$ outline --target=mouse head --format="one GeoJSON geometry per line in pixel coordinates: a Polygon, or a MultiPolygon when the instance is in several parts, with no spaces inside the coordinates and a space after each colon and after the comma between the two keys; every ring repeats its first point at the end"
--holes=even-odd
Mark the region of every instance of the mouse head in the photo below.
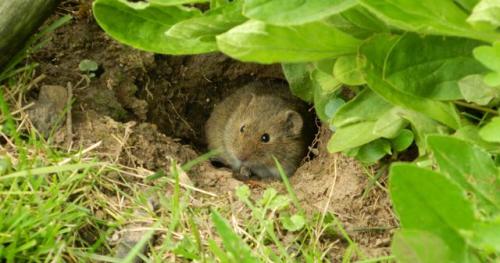
{"type": "Polygon", "coordinates": [[[301,148],[299,144],[303,126],[303,119],[301,115],[290,107],[281,98],[270,96],[257,96],[251,93],[246,102],[242,103],[231,117],[228,122],[225,133],[225,144],[230,155],[240,163],[251,168],[264,166],[269,167],[274,167],[273,155],[279,159],[287,159],[287,154],[301,155],[296,150],[301,148]]]}

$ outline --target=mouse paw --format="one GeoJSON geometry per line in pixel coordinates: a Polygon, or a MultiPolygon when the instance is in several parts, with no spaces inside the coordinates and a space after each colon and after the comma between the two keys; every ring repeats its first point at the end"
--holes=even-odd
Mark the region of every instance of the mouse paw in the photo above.
{"type": "Polygon", "coordinates": [[[245,166],[241,166],[239,172],[238,170],[235,174],[235,178],[241,180],[245,181],[249,179],[252,173],[250,169],[249,168],[245,166]]]}

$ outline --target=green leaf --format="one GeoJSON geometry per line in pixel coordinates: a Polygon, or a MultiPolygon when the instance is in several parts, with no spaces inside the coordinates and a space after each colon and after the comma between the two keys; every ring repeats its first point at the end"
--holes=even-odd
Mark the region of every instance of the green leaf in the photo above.
{"type": "Polygon", "coordinates": [[[392,37],[388,35],[380,35],[373,38],[361,47],[361,51],[367,58],[369,63],[364,70],[365,78],[369,87],[387,101],[395,105],[420,112],[455,129],[460,126],[460,120],[455,108],[451,103],[441,102],[433,99],[452,99],[457,97],[456,93],[460,94],[456,81],[466,75],[483,71],[485,69],[472,58],[459,58],[466,55],[466,49],[470,52],[477,43],[473,41],[458,39],[445,40],[435,37],[421,38],[411,33],[402,37],[392,37]],[[465,64],[469,65],[467,69],[459,69],[465,64]]]}
{"type": "Polygon", "coordinates": [[[305,225],[305,221],[304,217],[298,214],[295,214],[291,216],[285,215],[280,216],[280,219],[281,223],[286,230],[294,232],[295,231],[301,230],[305,225]]]}
{"type": "Polygon", "coordinates": [[[499,172],[489,154],[485,151],[477,146],[463,140],[449,136],[430,135],[427,139],[430,147],[442,173],[448,174],[451,179],[472,195],[478,206],[481,210],[485,210],[489,214],[500,212],[500,192],[497,190],[500,189],[499,172]]]}
{"type": "Polygon", "coordinates": [[[399,216],[400,222],[403,229],[411,229],[427,231],[432,233],[441,238],[451,250],[451,257],[456,262],[464,262],[468,256],[465,242],[459,231],[467,230],[471,230],[475,221],[471,203],[469,203],[460,187],[449,180],[442,174],[418,167],[413,164],[408,164],[400,163],[391,165],[389,188],[395,211],[399,216]]]}
{"type": "Polygon", "coordinates": [[[250,188],[246,185],[244,184],[236,189],[235,194],[239,199],[241,201],[245,201],[249,200],[249,198],[251,194],[250,188]]]}
{"type": "Polygon", "coordinates": [[[383,139],[378,139],[360,147],[358,152],[356,158],[365,164],[373,164],[382,158],[387,154],[391,154],[391,145],[387,140],[383,139]]]}
{"type": "Polygon", "coordinates": [[[500,2],[497,0],[481,0],[474,8],[471,15],[468,17],[467,22],[472,23],[485,22],[491,24],[492,26],[499,27],[500,25],[500,2]]]}
{"type": "Polygon", "coordinates": [[[174,6],[165,6],[152,3],[139,2],[135,3],[124,0],[96,0],[93,4],[93,12],[97,22],[104,30],[108,34],[118,41],[138,49],[153,52],[167,54],[178,54],[179,50],[183,50],[183,42],[168,37],[164,34],[172,26],[178,22],[197,16],[202,15],[198,9],[189,9],[184,7],[174,6]]]}
{"type": "Polygon", "coordinates": [[[363,145],[376,139],[380,137],[372,132],[376,122],[368,121],[365,122],[361,122],[340,127],[338,127],[333,135],[330,139],[327,147],[329,152],[333,153],[336,152],[340,152],[352,148],[363,145]]]}
{"type": "Polygon", "coordinates": [[[375,127],[373,132],[381,137],[390,139],[394,138],[399,135],[402,129],[408,125],[408,121],[398,114],[403,110],[399,107],[393,107],[380,116],[380,118],[376,122],[375,127]]]}
{"type": "Polygon", "coordinates": [[[364,63],[359,61],[363,58],[353,55],[349,56],[345,56],[339,57],[336,61],[333,71],[333,75],[341,82],[347,85],[357,86],[358,85],[362,85],[366,83],[364,79],[363,80],[363,75],[361,71],[362,65],[358,65],[364,63]]]}
{"type": "Polygon", "coordinates": [[[484,80],[485,83],[493,87],[500,86],[500,40],[491,46],[481,46],[474,49],[473,53],[475,58],[488,68],[493,71],[485,75],[484,80]]]}
{"type": "Polygon", "coordinates": [[[461,126],[457,111],[452,104],[433,100],[415,96],[414,95],[398,91],[398,89],[393,86],[384,79],[374,73],[369,71],[365,77],[370,88],[387,100],[395,105],[411,109],[423,113],[432,118],[452,128],[456,129],[461,126]]]}
{"type": "Polygon", "coordinates": [[[149,4],[150,3],[161,5],[167,5],[169,6],[186,4],[201,3],[207,3],[211,0],[148,0],[149,4]]]}
{"type": "Polygon", "coordinates": [[[500,253],[500,223],[499,218],[493,221],[481,222],[476,223],[472,231],[463,233],[467,238],[470,243],[475,247],[484,251],[489,254],[500,253]]]}
{"type": "Polygon", "coordinates": [[[393,86],[400,91],[421,97],[439,100],[450,100],[462,98],[457,82],[464,77],[474,74],[481,74],[487,71],[485,67],[472,57],[473,49],[481,44],[477,41],[457,38],[446,38],[430,36],[423,37],[413,34],[406,34],[402,36],[394,36],[381,34],[368,41],[361,47],[361,51],[373,65],[373,70],[385,79],[393,86]]]}
{"type": "Polygon", "coordinates": [[[345,11],[341,13],[341,16],[354,25],[358,28],[371,33],[381,33],[386,32],[387,34],[390,30],[385,22],[379,19],[372,13],[362,6],[358,5],[345,11]]]}
{"type": "Polygon", "coordinates": [[[342,87],[341,83],[330,74],[332,73],[325,73],[325,72],[318,69],[316,69],[311,72],[311,77],[313,80],[321,90],[325,92],[330,94],[342,87]]]}
{"type": "Polygon", "coordinates": [[[98,69],[98,65],[95,61],[87,59],[84,59],[80,61],[79,66],[80,71],[88,72],[95,71],[98,69]]]}
{"type": "MultiPolygon", "coordinates": [[[[316,84],[314,88],[314,107],[317,114],[320,119],[321,120],[328,123],[334,116],[339,108],[345,103],[343,99],[337,98],[336,92],[331,92],[325,91],[322,87],[323,85],[316,83],[320,81],[318,81],[319,75],[328,75],[316,69],[312,75],[315,80],[316,84]]],[[[334,85],[334,82],[329,84],[334,85]]]]}
{"type": "Polygon", "coordinates": [[[229,3],[217,8],[212,9],[200,16],[184,20],[174,25],[165,33],[167,37],[175,39],[175,41],[184,43],[183,45],[176,50],[176,54],[196,54],[217,51],[216,36],[242,23],[247,20],[241,13],[241,2],[235,2],[233,3],[229,3]]]}
{"type": "Polygon", "coordinates": [[[477,126],[471,125],[466,125],[459,129],[453,134],[455,137],[463,139],[473,143],[493,154],[500,154],[500,143],[490,142],[487,141],[482,138],[479,134],[480,130],[477,126]]]}
{"type": "Polygon", "coordinates": [[[414,135],[413,132],[407,129],[402,129],[397,137],[395,137],[392,141],[391,139],[392,148],[397,152],[401,152],[407,149],[412,143],[414,139],[414,135]]]}
{"type": "Polygon", "coordinates": [[[282,64],[282,69],[285,76],[289,84],[292,94],[298,97],[307,102],[312,102],[314,94],[314,84],[311,78],[310,73],[315,67],[309,63],[295,63],[293,64],[282,64]]]}
{"type": "Polygon", "coordinates": [[[376,132],[378,128],[379,133],[385,130],[385,135],[394,135],[392,136],[386,136],[386,138],[393,138],[398,135],[396,133],[404,127],[407,127],[405,123],[401,124],[397,117],[399,116],[410,123],[413,131],[415,135],[415,141],[419,149],[419,155],[422,156],[427,152],[427,147],[426,138],[427,134],[438,133],[442,133],[449,132],[445,126],[441,125],[437,122],[426,116],[418,112],[411,110],[404,109],[400,107],[394,107],[385,115],[376,123],[376,132]],[[393,116],[394,125],[389,125],[391,118],[386,115],[393,116]],[[389,121],[383,121],[386,117],[389,121]],[[385,126],[385,129],[380,128],[385,126]]]}
{"type": "Polygon", "coordinates": [[[323,19],[334,14],[339,13],[356,5],[356,0],[332,0],[328,1],[320,0],[310,0],[306,1],[300,0],[275,0],[271,1],[267,0],[246,0],[244,6],[244,15],[250,18],[262,21],[268,24],[281,26],[292,25],[298,25],[323,19]]]}
{"type": "Polygon", "coordinates": [[[229,252],[227,255],[229,258],[229,262],[234,262],[255,263],[259,262],[257,258],[252,255],[251,250],[245,242],[235,233],[233,231],[228,222],[217,212],[214,209],[211,214],[212,221],[214,225],[217,232],[222,239],[225,249],[229,252]]]}
{"type": "Polygon", "coordinates": [[[479,1],[480,0],[455,0],[455,2],[465,9],[470,12],[479,1]]]}
{"type": "Polygon", "coordinates": [[[494,117],[493,119],[480,129],[479,134],[482,139],[489,142],[493,142],[500,143],[500,117],[494,117]]]}
{"type": "Polygon", "coordinates": [[[431,232],[411,229],[399,229],[394,235],[391,246],[392,253],[396,256],[397,262],[406,263],[413,263],[417,262],[421,263],[450,262],[450,249],[442,239],[431,232]]]}
{"type": "Polygon", "coordinates": [[[370,121],[375,122],[379,120],[382,115],[391,110],[393,106],[387,102],[380,96],[368,89],[364,89],[363,91],[358,94],[355,98],[348,102],[343,106],[339,109],[333,121],[333,124],[338,127],[364,121],[370,121]]]}
{"type": "Polygon", "coordinates": [[[372,0],[359,0],[360,4],[388,23],[404,30],[420,33],[442,35],[464,37],[490,42],[500,39],[500,35],[492,30],[478,30],[474,28],[466,22],[467,14],[458,6],[452,1],[445,1],[423,0],[419,1],[409,0],[392,0],[388,1],[372,0]]]}
{"type": "Polygon", "coordinates": [[[470,75],[465,77],[458,82],[460,88],[460,92],[461,92],[465,100],[469,102],[473,102],[480,105],[486,105],[500,93],[500,89],[496,89],[489,86],[485,84],[481,75],[470,75]]]}
{"type": "Polygon", "coordinates": [[[313,61],[355,53],[360,43],[360,41],[347,34],[340,31],[332,25],[322,22],[317,22],[296,26],[290,26],[282,27],[265,24],[264,22],[254,20],[250,20],[240,25],[235,27],[223,34],[217,36],[217,43],[220,50],[224,53],[232,57],[242,61],[250,61],[268,64],[276,62],[282,62],[287,63],[313,61]]]}

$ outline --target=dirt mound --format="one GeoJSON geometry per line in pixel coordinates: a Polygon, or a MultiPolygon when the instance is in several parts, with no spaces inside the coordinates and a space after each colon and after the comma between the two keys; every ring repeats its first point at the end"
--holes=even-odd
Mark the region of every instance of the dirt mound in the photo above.
{"type": "MultiPolygon", "coordinates": [[[[73,148],[87,148],[101,142],[96,150],[100,156],[127,166],[138,167],[153,171],[161,169],[167,170],[171,158],[183,163],[195,158],[205,150],[203,127],[214,105],[242,84],[256,79],[279,81],[284,81],[280,65],[268,66],[238,62],[218,53],[196,56],[161,56],[135,50],[117,43],[104,34],[91,18],[79,18],[53,33],[52,39],[45,48],[33,55],[32,59],[40,64],[35,75],[46,75],[37,86],[54,85],[65,87],[70,83],[73,88],[74,103],[72,108],[73,148]],[[79,70],[78,65],[84,58],[96,61],[99,67],[94,78],[79,70]]],[[[328,211],[339,219],[348,233],[362,248],[367,255],[387,255],[392,228],[397,225],[393,215],[383,180],[375,181],[369,176],[370,170],[359,165],[356,161],[338,154],[329,154],[326,150],[326,144],[331,133],[326,129],[321,129],[316,158],[304,163],[290,180],[293,188],[304,208],[311,212],[328,211]]],[[[221,195],[230,192],[243,183],[234,179],[227,168],[215,168],[208,162],[203,162],[188,173],[196,187],[221,195]]],[[[281,182],[260,182],[253,188],[253,194],[259,196],[264,188],[270,186],[285,192],[281,182]]],[[[346,242],[339,242],[334,248],[335,258],[339,259],[346,246],[346,242]]],[[[32,91],[32,99],[37,97],[37,88],[32,91]]]]}

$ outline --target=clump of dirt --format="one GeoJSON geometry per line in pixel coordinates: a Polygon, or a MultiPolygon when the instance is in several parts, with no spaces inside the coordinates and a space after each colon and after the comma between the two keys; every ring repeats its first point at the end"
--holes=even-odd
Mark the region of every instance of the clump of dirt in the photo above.
{"type": "MultiPolygon", "coordinates": [[[[218,53],[195,56],[162,56],[136,50],[119,44],[105,35],[90,17],[85,16],[52,33],[52,39],[45,48],[33,55],[32,59],[40,64],[35,74],[45,76],[38,86],[47,85],[72,86],[75,101],[72,107],[72,146],[84,149],[101,142],[96,150],[100,156],[127,166],[143,168],[152,171],[169,168],[171,158],[183,163],[195,158],[204,151],[204,124],[215,104],[243,84],[256,79],[267,81],[285,81],[280,66],[276,65],[268,66],[238,62],[218,53]],[[84,58],[98,62],[99,69],[95,77],[89,76],[79,70],[78,65],[84,58]]],[[[329,154],[326,149],[326,144],[331,134],[328,129],[322,128],[319,137],[317,156],[312,160],[303,164],[290,181],[303,207],[312,213],[327,211],[334,215],[341,221],[349,235],[360,245],[367,256],[387,255],[391,232],[397,223],[391,211],[391,206],[382,180],[376,186],[356,161],[338,154],[329,154]]],[[[196,187],[222,195],[233,190],[243,182],[234,179],[228,169],[214,167],[208,162],[203,162],[188,173],[196,187]]],[[[264,187],[270,186],[286,191],[280,182],[262,182],[253,188],[253,195],[259,195],[264,187]]],[[[339,257],[346,245],[340,242],[332,252],[339,257]]],[[[66,2],[63,7],[78,12],[79,5],[66,2]]]]}

